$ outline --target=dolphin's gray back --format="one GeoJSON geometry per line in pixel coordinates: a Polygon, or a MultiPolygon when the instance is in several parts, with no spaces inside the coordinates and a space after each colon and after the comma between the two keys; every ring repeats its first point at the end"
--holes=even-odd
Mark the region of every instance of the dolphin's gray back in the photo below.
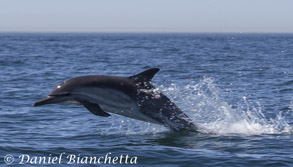
{"type": "Polygon", "coordinates": [[[137,92],[137,88],[136,84],[131,81],[130,79],[123,77],[110,76],[96,75],[91,75],[87,76],[77,77],[66,81],[60,85],[58,85],[64,88],[62,89],[56,89],[56,88],[48,95],[54,95],[63,94],[69,92],[70,92],[74,89],[82,88],[87,87],[111,88],[112,89],[118,90],[127,94],[132,97],[135,96],[136,92],[137,92]]]}

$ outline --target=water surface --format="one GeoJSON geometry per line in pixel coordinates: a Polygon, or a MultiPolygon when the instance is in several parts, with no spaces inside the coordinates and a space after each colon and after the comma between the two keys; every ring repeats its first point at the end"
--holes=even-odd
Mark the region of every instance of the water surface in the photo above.
{"type": "Polygon", "coordinates": [[[101,156],[111,153],[112,158],[116,156],[127,155],[137,158],[137,164],[104,164],[95,166],[163,166],[169,167],[190,166],[293,166],[293,137],[292,133],[293,117],[293,34],[0,34],[0,78],[1,82],[0,91],[0,165],[5,166],[4,158],[8,153],[15,157],[13,166],[45,166],[31,164],[21,165],[19,156],[25,154],[34,157],[53,157],[65,153],[61,164],[48,166],[91,166],[88,164],[67,164],[66,156],[73,154],[80,157],[101,156]],[[83,106],[69,105],[50,105],[39,107],[31,107],[35,101],[45,96],[57,85],[70,78],[85,75],[106,75],[129,76],[152,67],[158,67],[162,70],[154,77],[153,84],[169,97],[184,111],[189,115],[200,128],[201,133],[171,132],[163,127],[130,119],[112,114],[110,118],[98,117],[90,113],[83,106]]]}

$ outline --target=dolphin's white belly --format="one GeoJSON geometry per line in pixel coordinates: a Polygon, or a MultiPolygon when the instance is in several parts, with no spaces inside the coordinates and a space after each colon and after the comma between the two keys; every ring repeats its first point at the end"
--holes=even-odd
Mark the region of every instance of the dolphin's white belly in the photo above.
{"type": "Polygon", "coordinates": [[[78,94],[83,96],[89,102],[98,104],[101,108],[104,111],[132,118],[152,123],[160,124],[158,122],[146,115],[142,113],[139,109],[139,107],[135,101],[126,94],[120,91],[114,89],[108,88],[83,88],[78,91],[78,94]]]}

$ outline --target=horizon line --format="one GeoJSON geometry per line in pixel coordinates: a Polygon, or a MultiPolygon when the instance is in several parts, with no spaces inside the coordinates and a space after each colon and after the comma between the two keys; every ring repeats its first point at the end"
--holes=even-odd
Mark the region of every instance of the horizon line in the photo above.
{"type": "Polygon", "coordinates": [[[57,33],[55,34],[62,33],[66,33],[70,34],[74,33],[85,34],[103,34],[101,33],[110,34],[140,34],[138,33],[155,34],[293,34],[293,30],[292,32],[290,31],[287,32],[283,31],[189,31],[191,32],[187,31],[0,31],[0,33],[24,33],[22,34],[28,33],[26,34],[33,33],[38,33],[40,34],[45,33],[43,34],[50,33],[57,33]]]}

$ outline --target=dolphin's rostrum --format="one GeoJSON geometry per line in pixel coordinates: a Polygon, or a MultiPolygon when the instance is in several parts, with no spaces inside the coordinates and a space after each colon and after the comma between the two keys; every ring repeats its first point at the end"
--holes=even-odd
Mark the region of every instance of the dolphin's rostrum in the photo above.
{"type": "Polygon", "coordinates": [[[84,106],[92,113],[99,116],[108,117],[112,113],[144,121],[163,125],[175,131],[182,130],[188,130],[197,131],[196,127],[187,115],[183,112],[167,97],[156,89],[151,83],[152,78],[159,70],[159,68],[153,68],[133,76],[127,77],[123,77],[99,75],[85,76],[70,79],[59,85],[45,98],[34,103],[33,106],[38,106],[46,104],[64,103],[75,104],[80,104],[84,106]]]}

